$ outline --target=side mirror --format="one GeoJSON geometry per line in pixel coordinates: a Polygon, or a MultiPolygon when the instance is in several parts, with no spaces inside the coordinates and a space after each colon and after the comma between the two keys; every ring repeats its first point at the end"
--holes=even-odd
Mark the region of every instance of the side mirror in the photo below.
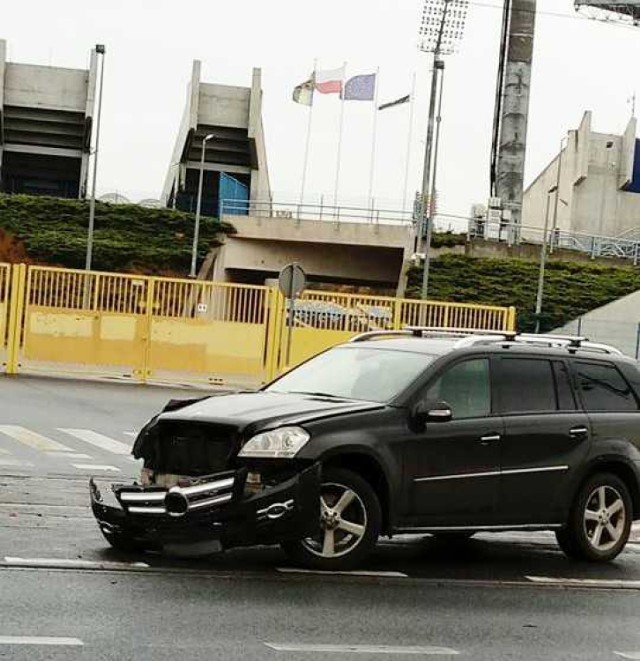
{"type": "Polygon", "coordinates": [[[442,423],[451,421],[453,417],[453,413],[449,404],[445,402],[419,402],[413,410],[413,421],[418,427],[423,428],[428,422],[437,423],[442,423]]]}

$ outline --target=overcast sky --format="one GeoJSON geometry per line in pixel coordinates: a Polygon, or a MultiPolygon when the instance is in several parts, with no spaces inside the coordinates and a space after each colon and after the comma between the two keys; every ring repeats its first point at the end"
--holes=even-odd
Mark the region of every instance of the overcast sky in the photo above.
{"type": "MultiPolygon", "coordinates": [[[[298,197],[309,108],[291,102],[292,88],[308,76],[317,57],[321,68],[332,68],[348,62],[348,76],[380,70],[380,102],[408,94],[414,71],[418,81],[411,158],[410,192],[417,189],[421,176],[428,96],[429,58],[416,51],[418,23],[423,0],[235,0],[231,2],[191,0],[108,0],[35,0],[4,4],[0,35],[7,40],[9,60],[69,67],[87,67],[90,48],[97,42],[107,46],[101,156],[98,183],[101,193],[117,190],[134,199],[159,196],[183,109],[193,58],[203,61],[202,81],[249,86],[253,65],[263,69],[264,119],[272,186],[280,199],[298,197]]],[[[622,132],[632,110],[628,99],[640,86],[640,30],[599,23],[576,17],[572,0],[539,0],[526,178],[530,182],[554,155],[566,130],[577,127],[585,110],[593,110],[595,131],[622,132]]],[[[474,202],[487,202],[489,174],[488,170],[502,1],[472,0],[465,38],[458,53],[447,60],[439,186],[441,211],[466,215],[474,202]]],[[[409,105],[379,112],[374,194],[379,206],[401,205],[409,130],[409,105]]],[[[373,114],[371,103],[346,104],[340,193],[342,202],[365,200],[368,190],[373,114]]],[[[311,193],[333,195],[340,105],[336,96],[317,97],[307,190],[311,193]]]]}

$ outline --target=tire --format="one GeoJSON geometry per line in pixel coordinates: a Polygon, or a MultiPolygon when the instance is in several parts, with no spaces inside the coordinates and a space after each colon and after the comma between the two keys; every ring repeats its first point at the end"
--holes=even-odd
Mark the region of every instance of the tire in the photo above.
{"type": "Polygon", "coordinates": [[[578,560],[583,558],[567,528],[555,531],[555,534],[557,542],[560,548],[567,557],[578,560]]]}
{"type": "Polygon", "coordinates": [[[618,556],[624,548],[629,538],[633,515],[631,498],[627,487],[621,479],[612,474],[601,473],[590,477],[581,488],[576,497],[566,528],[556,533],[558,543],[567,556],[592,562],[609,562],[618,556]]]}
{"type": "Polygon", "coordinates": [[[380,531],[382,517],[380,503],[371,485],[359,475],[349,470],[329,468],[323,474],[321,489],[321,516],[317,534],[312,537],[290,542],[283,542],[281,546],[292,561],[308,568],[331,571],[352,569],[362,563],[375,547],[380,531]],[[351,526],[348,530],[343,529],[344,524],[351,526]]]}

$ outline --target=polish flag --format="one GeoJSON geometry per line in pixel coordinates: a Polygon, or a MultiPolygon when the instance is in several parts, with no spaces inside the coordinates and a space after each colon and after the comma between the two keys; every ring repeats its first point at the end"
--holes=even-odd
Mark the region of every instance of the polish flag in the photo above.
{"type": "Polygon", "coordinates": [[[343,84],[345,74],[345,67],[343,66],[339,68],[331,70],[323,70],[315,72],[315,88],[319,93],[328,94],[342,94],[343,84]]]}

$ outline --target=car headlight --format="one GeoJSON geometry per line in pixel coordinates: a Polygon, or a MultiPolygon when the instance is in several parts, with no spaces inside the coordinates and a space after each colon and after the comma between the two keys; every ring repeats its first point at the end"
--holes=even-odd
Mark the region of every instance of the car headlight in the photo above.
{"type": "Polygon", "coordinates": [[[258,434],[250,439],[243,447],[238,455],[241,457],[268,458],[292,458],[300,451],[309,440],[310,436],[304,429],[297,427],[283,427],[277,429],[258,434]]]}

